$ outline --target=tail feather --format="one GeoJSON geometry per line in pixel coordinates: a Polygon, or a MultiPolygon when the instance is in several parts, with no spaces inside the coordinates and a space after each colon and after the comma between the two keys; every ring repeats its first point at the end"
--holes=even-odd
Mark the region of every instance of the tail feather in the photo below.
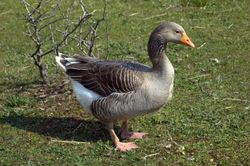
{"type": "Polygon", "coordinates": [[[71,64],[79,63],[75,58],[65,57],[63,57],[63,54],[59,52],[58,54],[59,55],[55,57],[55,59],[58,65],[65,71],[67,70],[66,67],[67,66],[71,64]]]}
{"type": "Polygon", "coordinates": [[[62,53],[58,53],[58,56],[55,57],[55,59],[58,65],[62,68],[63,68],[64,71],[66,71],[65,65],[60,61],[63,61],[65,59],[62,57],[62,53]]]}

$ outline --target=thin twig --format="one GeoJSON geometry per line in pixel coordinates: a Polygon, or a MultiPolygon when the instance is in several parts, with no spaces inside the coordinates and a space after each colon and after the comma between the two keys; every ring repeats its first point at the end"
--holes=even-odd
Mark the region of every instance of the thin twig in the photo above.
{"type": "Polygon", "coordinates": [[[157,17],[161,17],[167,15],[169,13],[163,13],[161,14],[152,16],[144,18],[143,20],[147,20],[152,19],[157,17]]]}
{"type": "Polygon", "coordinates": [[[81,141],[82,142],[78,141],[70,141],[60,140],[52,139],[49,141],[57,143],[63,143],[76,144],[87,144],[85,143],[89,144],[89,142],[85,142],[81,141]]]}
{"type": "Polygon", "coordinates": [[[229,30],[234,24],[233,23],[229,25],[228,28],[229,30]]]}
{"type": "Polygon", "coordinates": [[[80,6],[82,10],[84,15],[87,13],[89,13],[86,9],[86,8],[82,0],[80,0],[80,6]]]}
{"type": "MultiPolygon", "coordinates": [[[[75,34],[73,35],[73,34],[67,38],[70,38],[76,41],[77,41],[77,42],[79,47],[83,47],[81,46],[79,46],[79,44],[83,45],[82,44],[88,49],[89,47],[89,43],[88,45],[89,41],[87,39],[86,41],[87,35],[86,35],[83,37],[79,38],[79,35],[82,36],[82,34],[77,35],[75,34]]],[[[86,55],[87,55],[86,51],[82,48],[78,48],[86,55]]],[[[56,29],[57,32],[64,33],[60,30],[56,29]]]]}
{"type": "Polygon", "coordinates": [[[189,78],[187,79],[189,80],[196,79],[197,78],[210,76],[210,74],[203,74],[201,75],[196,76],[189,78]]]}
{"type": "Polygon", "coordinates": [[[54,33],[52,29],[52,25],[50,24],[49,23],[49,27],[51,34],[51,39],[54,44],[55,44],[55,42],[54,33]]]}
{"type": "Polygon", "coordinates": [[[106,35],[106,43],[105,41],[106,45],[106,59],[108,59],[109,53],[109,28],[108,15],[106,11],[108,6],[107,5],[107,0],[105,0],[104,14],[103,12],[103,14],[106,25],[105,31],[106,35]]]}
{"type": "Polygon", "coordinates": [[[39,0],[37,6],[35,8],[30,5],[26,0],[22,0],[23,3],[27,11],[28,11],[29,17],[33,17],[32,16],[35,12],[40,11],[38,9],[40,8],[43,0],[39,0]],[[32,12],[30,12],[29,7],[33,8],[32,12]]]}
{"type": "Polygon", "coordinates": [[[206,44],[206,43],[205,41],[202,45],[197,48],[198,49],[199,49],[205,46],[206,44]]]}
{"type": "Polygon", "coordinates": [[[135,13],[133,13],[127,16],[131,17],[139,14],[138,12],[137,12],[135,13]]]}
{"type": "Polygon", "coordinates": [[[85,14],[87,15],[83,16],[77,24],[78,25],[75,25],[73,29],[64,36],[62,40],[58,43],[57,43],[55,47],[51,49],[40,55],[41,57],[50,53],[54,51],[54,50],[59,48],[71,34],[73,34],[76,30],[82,23],[83,22],[84,22],[92,16],[92,14],[85,14]]]}
{"type": "Polygon", "coordinates": [[[40,27],[38,31],[40,31],[49,26],[57,22],[65,19],[66,18],[60,18],[56,19],[52,21],[49,22],[41,27],[40,27]]]}
{"type": "Polygon", "coordinates": [[[216,100],[226,101],[230,101],[241,102],[250,103],[250,100],[243,99],[231,98],[213,98],[216,100]]]}
{"type": "Polygon", "coordinates": [[[89,46],[88,56],[93,56],[92,54],[93,50],[93,46],[94,46],[97,35],[97,30],[100,23],[106,19],[106,14],[107,4],[107,0],[105,0],[104,9],[103,11],[102,18],[98,19],[94,25],[95,26],[91,26],[91,30],[92,34],[90,41],[89,46]]]}
{"type": "Polygon", "coordinates": [[[161,153],[154,153],[152,154],[146,155],[142,158],[145,160],[150,157],[155,156],[161,153]]]}

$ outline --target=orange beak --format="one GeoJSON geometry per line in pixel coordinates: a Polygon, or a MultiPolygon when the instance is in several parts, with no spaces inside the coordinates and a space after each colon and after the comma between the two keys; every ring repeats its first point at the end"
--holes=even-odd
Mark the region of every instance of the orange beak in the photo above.
{"type": "Polygon", "coordinates": [[[183,33],[181,40],[181,44],[186,45],[190,47],[194,48],[195,46],[188,36],[187,35],[186,33],[183,33]]]}

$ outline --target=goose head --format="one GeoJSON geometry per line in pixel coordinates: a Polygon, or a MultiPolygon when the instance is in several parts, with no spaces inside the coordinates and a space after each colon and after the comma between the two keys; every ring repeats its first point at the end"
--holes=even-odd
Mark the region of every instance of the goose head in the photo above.
{"type": "Polygon", "coordinates": [[[159,39],[164,43],[170,42],[178,44],[181,44],[194,48],[195,46],[188,36],[187,35],[183,27],[176,23],[172,22],[167,22],[169,23],[164,23],[160,25],[152,32],[152,36],[153,36],[159,39]]]}

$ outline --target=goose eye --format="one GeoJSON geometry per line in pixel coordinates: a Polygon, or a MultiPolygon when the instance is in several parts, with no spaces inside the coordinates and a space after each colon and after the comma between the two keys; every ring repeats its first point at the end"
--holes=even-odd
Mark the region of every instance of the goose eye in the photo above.
{"type": "Polygon", "coordinates": [[[181,32],[177,30],[174,32],[179,33],[181,32]]]}

